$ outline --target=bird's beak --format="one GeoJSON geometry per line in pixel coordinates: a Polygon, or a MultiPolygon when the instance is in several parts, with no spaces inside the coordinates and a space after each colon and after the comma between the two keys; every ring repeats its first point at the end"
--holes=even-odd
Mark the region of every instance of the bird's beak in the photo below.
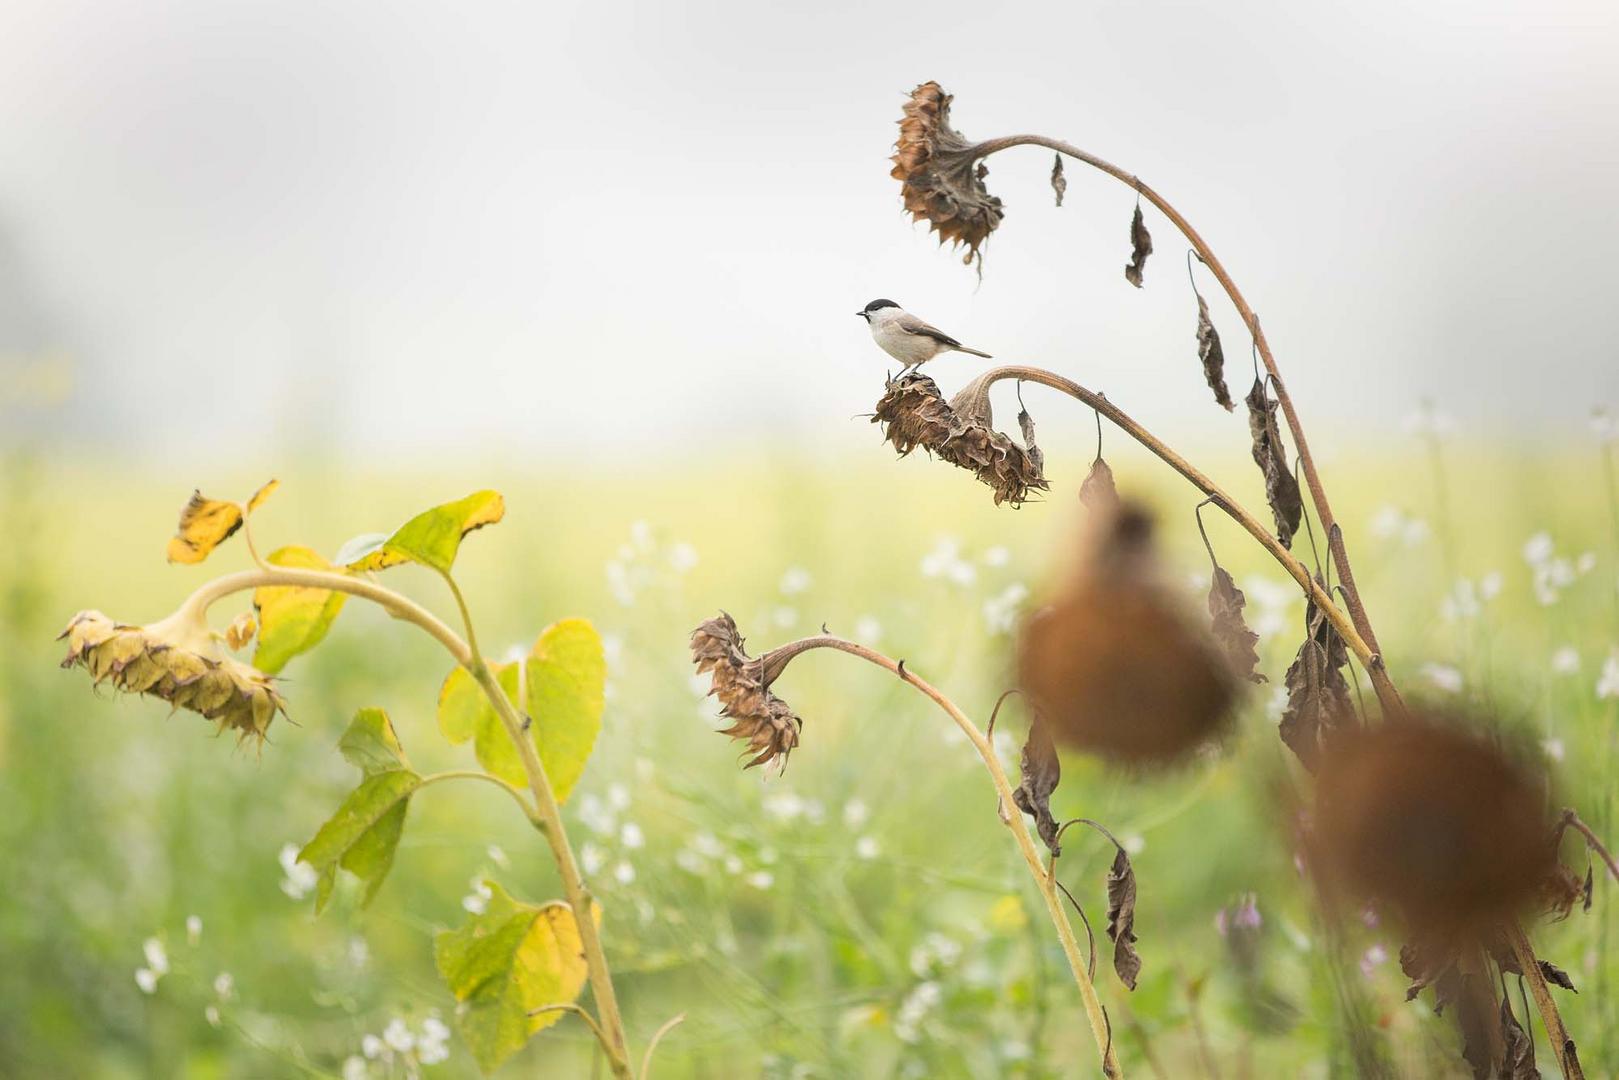
{"type": "Polygon", "coordinates": [[[854,313],[859,317],[866,318],[868,314],[864,311],[854,313]]]}

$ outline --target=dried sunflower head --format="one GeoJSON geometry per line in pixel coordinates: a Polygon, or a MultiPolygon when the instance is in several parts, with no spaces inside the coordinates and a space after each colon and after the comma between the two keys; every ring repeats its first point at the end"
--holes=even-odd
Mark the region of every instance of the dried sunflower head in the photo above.
{"type": "Polygon", "coordinates": [[[916,221],[928,220],[942,243],[966,244],[968,251],[963,261],[969,263],[979,256],[979,248],[1004,217],[1001,200],[989,194],[983,182],[988,169],[977,161],[973,145],[950,126],[949,109],[953,97],[931,80],[915,88],[904,106],[891,176],[902,181],[903,205],[916,221]]]}
{"type": "Polygon", "coordinates": [[[1477,723],[1450,717],[1414,715],[1341,734],[1319,764],[1311,841],[1312,860],[1329,892],[1398,912],[1426,939],[1449,942],[1476,940],[1501,921],[1512,918],[1542,898],[1556,871],[1546,776],[1477,723]]]}
{"type": "Polygon", "coordinates": [[[97,685],[107,681],[119,690],[155,696],[216,722],[220,731],[233,728],[243,740],[252,737],[262,741],[275,714],[285,711],[284,702],[269,676],[225,654],[203,618],[184,611],[146,627],[117,623],[99,611],[81,611],[58,637],[69,641],[62,667],[84,666],[97,685]]]}
{"type": "Polygon", "coordinates": [[[755,754],[745,767],[750,768],[777,762],[784,768],[790,752],[798,745],[802,722],[785,702],[767,689],[780,673],[788,657],[773,660],[777,653],[750,659],[744,650],[744,641],[732,616],[723,612],[717,617],[704,621],[691,635],[691,651],[698,673],[713,673],[710,693],[722,702],[721,715],[733,722],[720,733],[746,742],[749,753],[755,754]]]}
{"type": "Polygon", "coordinates": [[[1115,510],[1093,516],[1081,566],[1063,593],[1049,606],[1028,619],[1019,634],[1019,681],[1058,742],[1132,768],[1172,765],[1227,731],[1237,698],[1236,680],[1214,644],[1158,579],[1151,541],[1151,518],[1140,508],[1124,502],[1115,510]]]}
{"type": "Polygon", "coordinates": [[[968,470],[993,489],[995,503],[1009,502],[1015,508],[1028,498],[1030,492],[1050,490],[1038,459],[1006,435],[993,430],[986,385],[982,378],[969,385],[948,404],[931,378],[916,371],[889,381],[873,415],[873,422],[885,424],[885,438],[904,457],[920,446],[944,460],[968,470]]]}

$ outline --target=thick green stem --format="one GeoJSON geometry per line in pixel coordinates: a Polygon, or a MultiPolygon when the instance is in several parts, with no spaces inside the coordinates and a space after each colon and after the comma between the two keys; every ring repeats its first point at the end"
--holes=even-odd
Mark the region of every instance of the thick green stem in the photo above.
{"type": "Polygon", "coordinates": [[[562,822],[560,810],[532,740],[527,737],[522,720],[488,668],[465,641],[437,617],[407,597],[370,581],[328,571],[274,567],[230,574],[203,585],[184,602],[180,611],[201,616],[211,604],[226,596],[261,587],[303,587],[337,591],[371,600],[394,616],[419,626],[442,644],[448,653],[478,681],[518,750],[535,802],[536,816],[531,819],[550,845],[567,899],[574,912],[586,958],[590,983],[607,1037],[604,1044],[614,1076],[626,1080],[632,1077],[622,1019],[592,909],[593,903],[581,875],[562,822]]]}

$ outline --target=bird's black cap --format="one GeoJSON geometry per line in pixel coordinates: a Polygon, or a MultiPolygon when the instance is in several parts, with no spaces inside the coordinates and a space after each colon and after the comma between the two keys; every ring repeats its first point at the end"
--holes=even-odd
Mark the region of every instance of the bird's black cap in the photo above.
{"type": "Polygon", "coordinates": [[[900,306],[895,302],[888,299],[877,299],[868,303],[863,310],[856,314],[869,319],[870,314],[884,308],[897,308],[900,306]]]}

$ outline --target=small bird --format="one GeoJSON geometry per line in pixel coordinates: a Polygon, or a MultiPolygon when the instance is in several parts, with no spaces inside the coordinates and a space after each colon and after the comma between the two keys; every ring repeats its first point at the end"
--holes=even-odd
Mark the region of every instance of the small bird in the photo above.
{"type": "Polygon", "coordinates": [[[991,359],[990,354],[964,346],[954,338],[901,308],[892,300],[878,299],[870,302],[858,315],[868,322],[873,339],[883,350],[903,364],[902,374],[932,359],[942,352],[955,351],[991,359]]]}

